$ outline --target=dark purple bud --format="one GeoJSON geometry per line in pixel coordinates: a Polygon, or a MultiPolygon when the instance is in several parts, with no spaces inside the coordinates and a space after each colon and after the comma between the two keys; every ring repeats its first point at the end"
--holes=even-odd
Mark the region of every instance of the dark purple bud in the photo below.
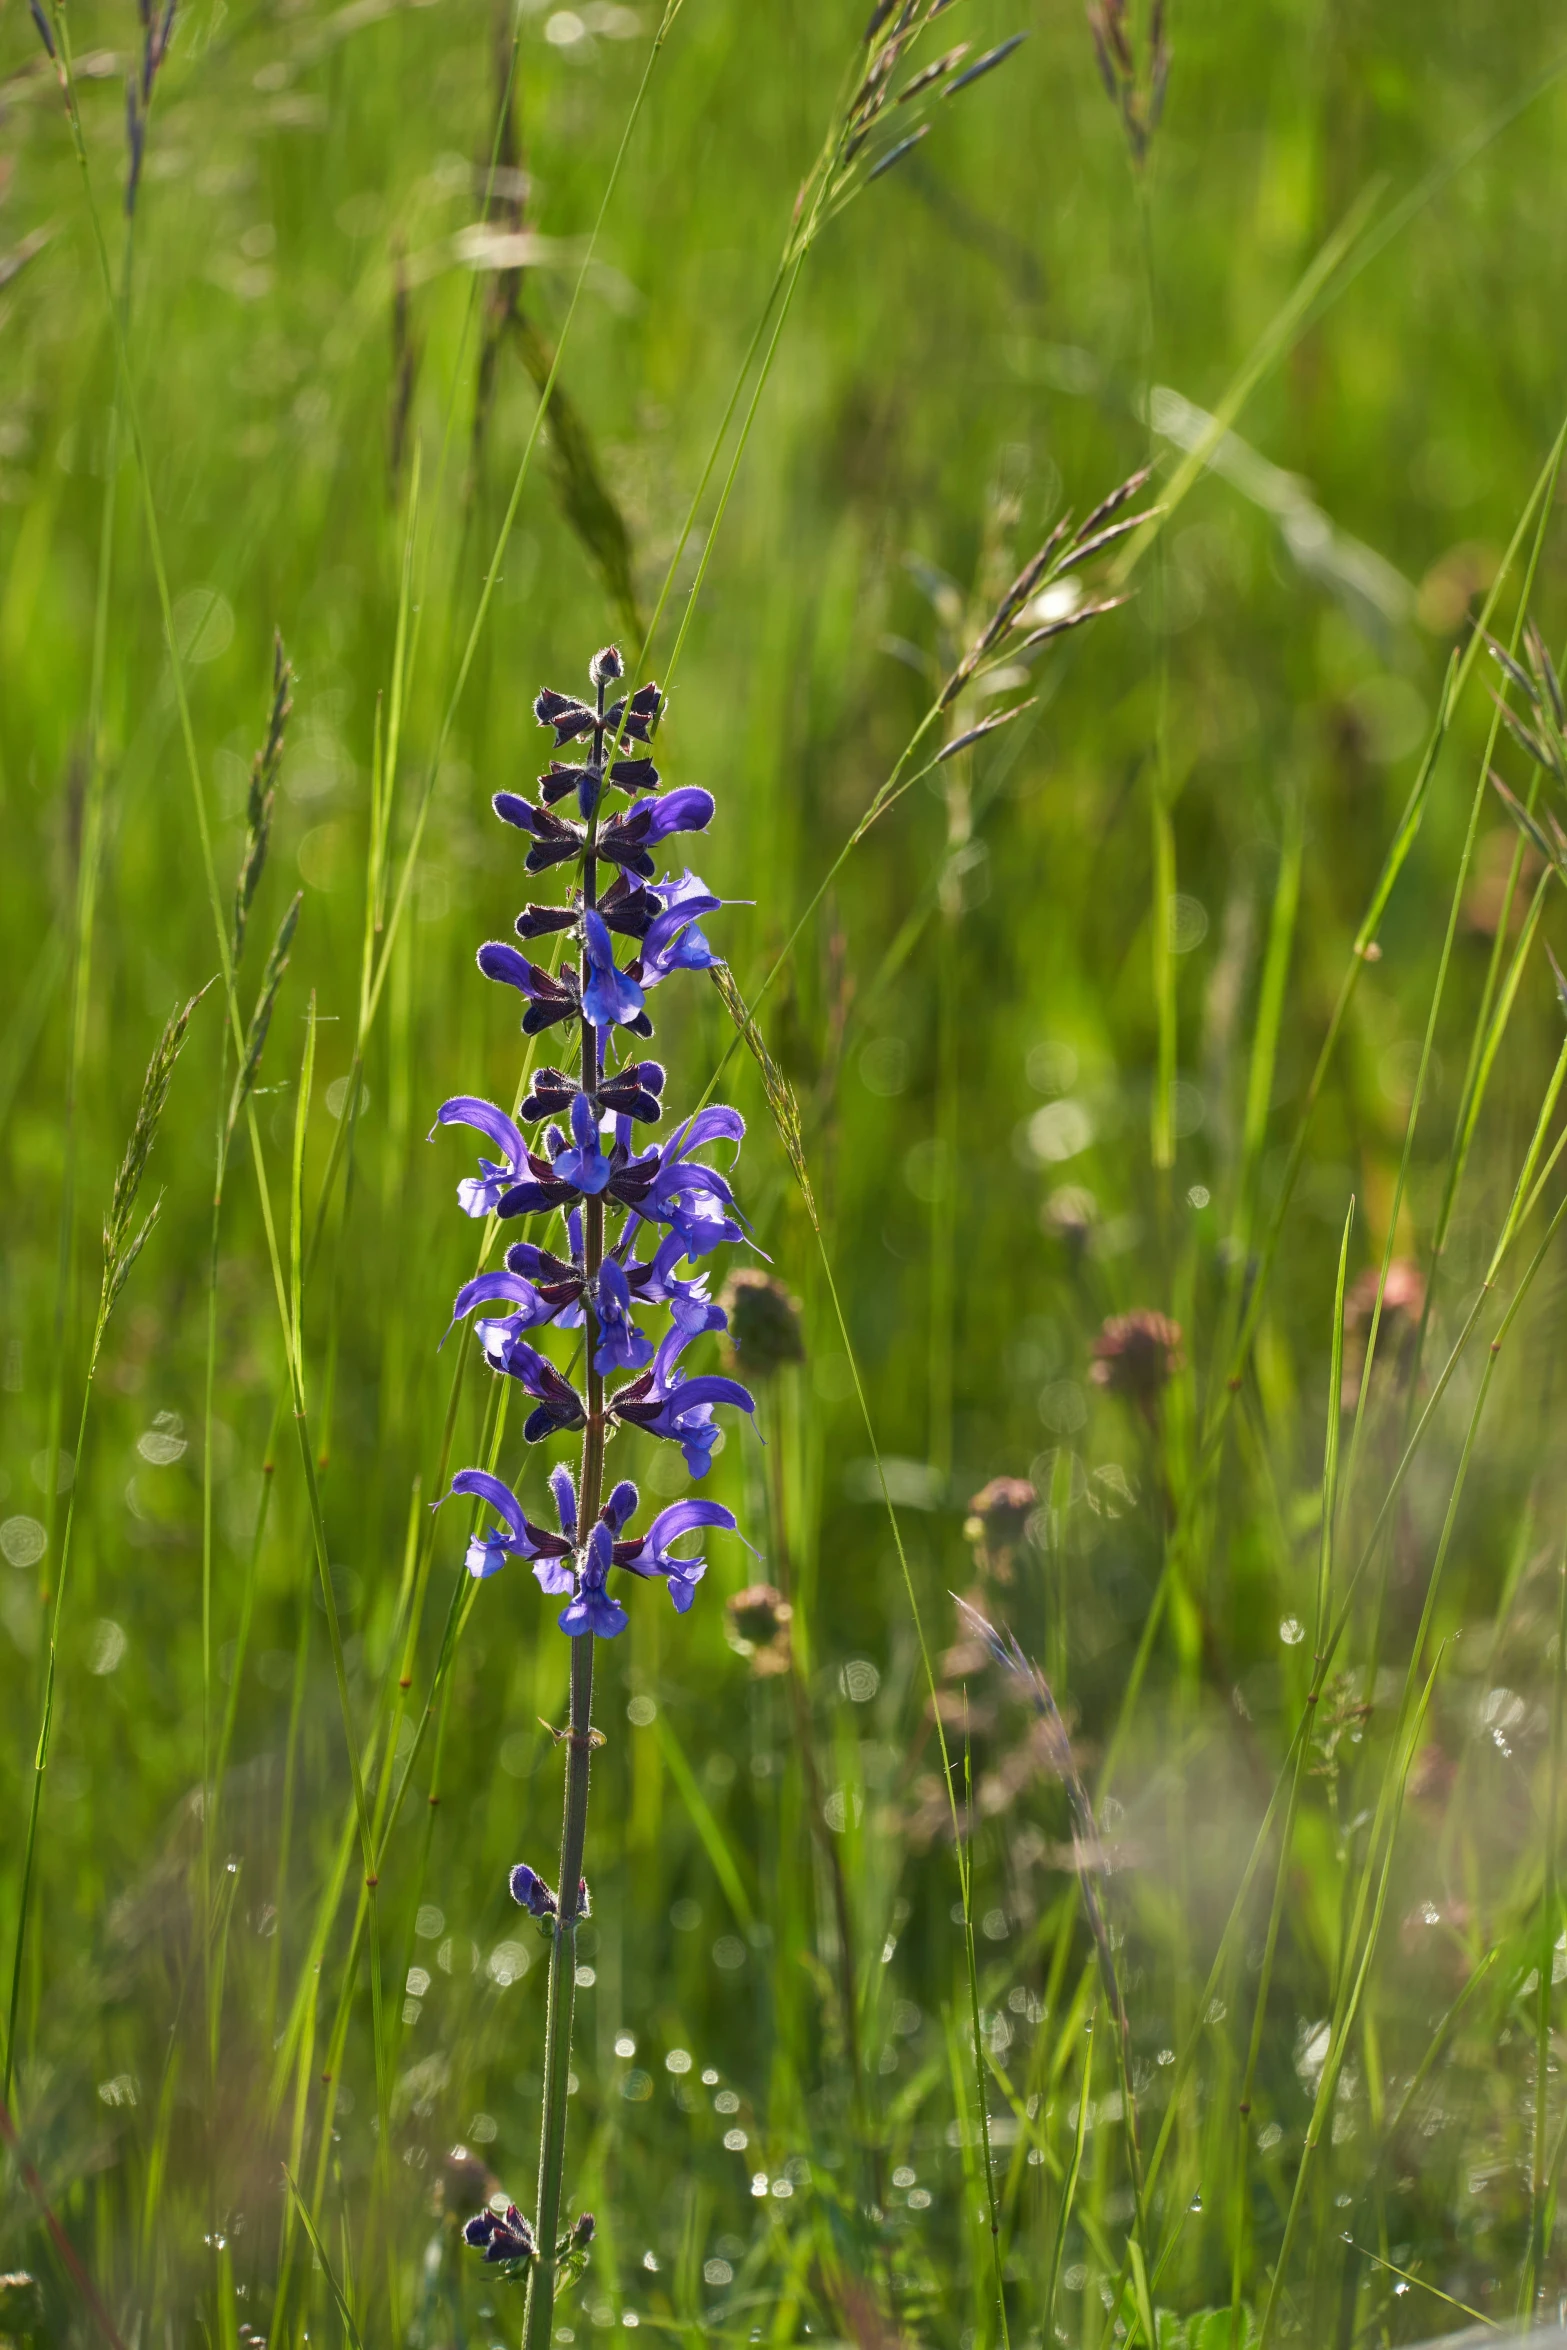
{"type": "Polygon", "coordinates": [[[520,2214],[515,2206],[509,2204],[503,2216],[487,2210],[468,2220],[462,2229],[465,2242],[482,2253],[487,2262],[498,2263],[533,2258],[538,2250],[532,2224],[520,2214]]]}
{"type": "Polygon", "coordinates": [[[618,680],[623,674],[623,660],[618,647],[610,645],[597,652],[590,663],[589,675],[591,682],[595,687],[618,680]]]}
{"type": "Polygon", "coordinates": [[[535,1071],[530,1090],[518,1113],[526,1122],[568,1114],[571,1102],[578,1090],[576,1082],[561,1071],[552,1067],[546,1067],[535,1071]]]}
{"type": "Polygon", "coordinates": [[[515,928],[518,935],[526,939],[557,932],[573,927],[577,919],[576,910],[572,907],[549,906],[531,903],[516,917],[515,928]]]}
{"type": "Polygon", "coordinates": [[[492,804],[502,820],[531,835],[534,843],[526,859],[527,871],[537,872],[577,856],[582,842],[582,833],[571,822],[514,794],[502,792],[495,795],[492,804]]]}
{"type": "Polygon", "coordinates": [[[591,1898],[586,1878],[580,1878],[575,1915],[577,1920],[590,1919],[592,1913],[591,1898]]]}
{"type": "Polygon", "coordinates": [[[552,805],[565,797],[574,790],[580,790],[581,779],[585,772],[582,766],[552,761],[549,770],[538,778],[540,794],[545,803],[552,805]]]}
{"type": "Polygon", "coordinates": [[[519,1863],[510,1871],[509,1886],[513,1899],[537,1919],[557,1915],[557,1899],[540,1876],[527,1865],[519,1863]]]}
{"type": "MultiPolygon", "coordinates": [[[[657,685],[649,682],[630,697],[629,708],[625,702],[617,702],[606,712],[604,722],[607,729],[639,741],[649,741],[652,726],[662,708],[663,696],[657,685]]],[[[557,734],[557,741],[564,739],[557,734]]]]}
{"type": "Polygon", "coordinates": [[[593,2242],[596,2232],[596,2222],[592,2212],[583,2212],[572,2226],[567,2240],[569,2250],[583,2250],[593,2242]]]}
{"type": "Polygon", "coordinates": [[[29,0],[30,9],[34,24],[47,54],[52,61],[56,59],[56,51],[51,29],[40,0],[29,0]]]}
{"type": "Polygon", "coordinates": [[[622,870],[600,900],[599,911],[608,928],[640,941],[646,936],[653,923],[664,909],[664,899],[659,893],[633,880],[622,870]]]}
{"type": "Polygon", "coordinates": [[[557,747],[590,732],[598,722],[595,712],[574,697],[561,694],[553,689],[543,689],[533,705],[538,723],[553,727],[557,747]]]}

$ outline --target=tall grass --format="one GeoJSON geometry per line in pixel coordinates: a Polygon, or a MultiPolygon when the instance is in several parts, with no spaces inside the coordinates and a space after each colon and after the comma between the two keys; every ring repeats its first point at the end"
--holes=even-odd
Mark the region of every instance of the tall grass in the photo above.
{"type": "MultiPolygon", "coordinates": [[[[532,771],[532,687],[617,630],[671,691],[669,773],[725,781],[709,877],[729,893],[724,984],[670,1010],[680,1060],[750,1118],[746,1206],[805,1335],[711,1478],[767,1564],[715,1561],[677,1647],[651,1607],[598,1660],[592,1920],[579,1929],[570,2147],[598,2237],[553,2338],[651,2326],[690,2341],[1360,2345],[1555,2311],[1560,2295],[1563,1671],[1562,1218],[1557,782],[1515,730],[1564,624],[1554,240],[1563,96],[1527,11],[1471,29],[1418,10],[1057,14],[962,0],[926,26],[820,6],[187,8],[144,85],[161,18],[41,3],[0,32],[0,871],[5,1248],[0,1263],[1,1950],[10,1957],[0,2333],[19,2341],[510,2342],[523,2311],[458,2239],[484,2200],[525,2194],[539,2122],[545,1968],[504,1887],[553,1832],[566,1655],[520,1575],[471,1600],[455,1511],[429,1514],[459,1458],[543,1484],[470,1346],[431,1341],[468,1276],[426,1126],[452,1090],[520,1099],[529,1061],[465,959],[521,902],[485,802],[532,771]],[[1104,616],[943,691],[1034,548],[1151,456],[1153,513],[1082,575],[1104,616]],[[163,1206],[146,1242],[116,1170],[131,1132],[163,1206]],[[726,1605],[750,1572],[779,1587],[773,1632],[726,1605]],[[219,974],[178,1060],[161,1024],[219,974]],[[111,1321],[88,1276],[111,1200],[111,1321]],[[126,73],[141,164],[127,212],[126,73]]],[[[624,1471],[669,1498],[654,1446],[623,1436],[624,1471]]]]}

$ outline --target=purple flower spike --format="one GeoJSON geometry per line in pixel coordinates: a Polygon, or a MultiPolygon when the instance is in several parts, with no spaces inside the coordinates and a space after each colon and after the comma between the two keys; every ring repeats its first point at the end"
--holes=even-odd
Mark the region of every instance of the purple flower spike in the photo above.
{"type": "Polygon", "coordinates": [[[509,1874],[509,1887],[514,1900],[536,1918],[556,1916],[558,1909],[556,1897],[542,1878],[528,1864],[518,1863],[509,1874]]]}
{"type": "MultiPolygon", "coordinates": [[[[703,1263],[720,1244],[749,1241],[727,1161],[746,1131],[735,1109],[715,1103],[676,1123],[661,1144],[636,1141],[665,1115],[666,1071],[659,1061],[631,1058],[624,1037],[650,1037],[649,993],[678,973],[710,971],[720,960],[703,926],[727,902],[689,867],[654,876],[676,838],[706,831],[716,811],[712,794],[690,784],[666,788],[651,750],[666,709],[657,685],[632,687],[618,650],[608,646],[593,657],[586,697],[546,688],[533,707],[555,741],[533,791],[495,793],[495,814],[524,838],[527,871],[570,870],[558,904],[528,903],[514,921],[520,942],[561,934],[566,955],[551,969],[503,940],[479,948],[480,971],[520,996],[525,1034],[565,1027],[572,1045],[536,1071],[514,1117],[475,1096],[455,1096],[438,1122],[474,1126],[488,1151],[459,1194],[468,1215],[542,1218],[537,1239],[512,1244],[502,1270],[480,1272],[457,1291],[453,1322],[469,1319],[491,1370],[517,1381],[531,1400],[522,1435],[532,1445],[587,1427],[590,1403],[604,1419],[679,1446],[691,1476],[706,1474],[720,1441],[717,1412],[756,1410],[746,1386],[717,1372],[687,1376],[680,1358],[693,1339],[727,1326],[703,1263]],[[587,1336],[584,1392],[534,1342],[549,1327],[587,1336]]],[[[676,1502],[636,1536],[637,1488],[623,1479],[605,1495],[597,1471],[589,1511],[569,1470],[557,1465],[549,1475],[560,1531],[535,1526],[510,1488],[486,1471],[461,1471],[453,1489],[485,1503],[489,1514],[468,1548],[471,1573],[486,1578],[515,1556],[562,1605],[559,1621],[570,1637],[616,1637],[628,1619],[611,1586],[615,1570],[665,1583],[683,1615],[706,1568],[696,1539],[704,1528],[736,1532],[733,1514],[720,1502],[676,1502]]]]}

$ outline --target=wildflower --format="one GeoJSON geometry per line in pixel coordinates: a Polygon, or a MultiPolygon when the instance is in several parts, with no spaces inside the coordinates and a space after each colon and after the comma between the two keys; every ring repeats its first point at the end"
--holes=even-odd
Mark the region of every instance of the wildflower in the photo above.
{"type": "Polygon", "coordinates": [[[482,2251],[486,2263],[500,2263],[531,2259],[536,2255],[537,2245],[532,2225],[518,2211],[515,2205],[509,2203],[503,2216],[487,2210],[469,2219],[463,2229],[464,2240],[471,2246],[482,2251]]]}
{"type": "Polygon", "coordinates": [[[1345,1329],[1363,1340],[1368,1332],[1381,1288],[1380,1338],[1385,1341],[1389,1336],[1407,1337],[1418,1324],[1425,1306],[1425,1279],[1418,1265],[1410,1259],[1393,1258],[1388,1265],[1385,1285],[1381,1281],[1378,1267],[1367,1267],[1355,1280],[1345,1301],[1345,1329]]]}
{"type": "Polygon", "coordinates": [[[1107,1319],[1095,1341],[1090,1376],[1094,1384],[1132,1400],[1146,1413],[1152,1412],[1165,1385],[1185,1364],[1180,1326],[1156,1311],[1141,1310],[1107,1319]]]}
{"type": "Polygon", "coordinates": [[[494,1213],[500,1197],[520,1179],[528,1164],[528,1149],[515,1122],[492,1103],[475,1096],[456,1096],[444,1103],[437,1113],[436,1125],[464,1124],[484,1134],[503,1155],[497,1162],[480,1158],[480,1176],[465,1178],[458,1186],[458,1200],[466,1216],[481,1217],[494,1213]]]}
{"type": "Polygon", "coordinates": [[[583,918],[586,947],[586,977],[582,990],[582,1014],[594,1027],[602,1029],[615,1024],[631,1026],[644,1034],[652,1032],[643,1010],[644,996],[638,983],[615,966],[612,937],[600,913],[585,908],[583,918]]]}
{"type": "Polygon", "coordinates": [[[559,1909],[556,1898],[542,1878],[526,1863],[518,1863],[511,1870],[508,1881],[513,1899],[531,1915],[540,1919],[556,1915],[559,1909]]]}
{"type": "Polygon", "coordinates": [[[452,1481],[452,1492],[485,1500],[504,1522],[506,1533],[496,1526],[487,1532],[477,1532],[470,1540],[466,1561],[469,1573],[477,1579],[486,1579],[501,1569],[509,1556],[533,1561],[557,1559],[570,1554],[571,1542],[529,1522],[511,1489],[491,1474],[478,1468],[459,1471],[452,1481]]]}
{"type": "Polygon", "coordinates": [[[642,1213],[650,1219],[668,1224],[686,1244],[686,1253],[694,1259],[719,1244],[744,1238],[744,1225],[725,1211],[734,1207],[734,1195],[726,1179],[715,1170],[689,1157],[690,1152],[720,1138],[740,1144],[745,1132],[743,1119],[733,1109],[714,1105],[686,1121],[664,1145],[642,1205],[642,1213]]]}
{"type": "Polygon", "coordinates": [[[1349,1289],[1344,1306],[1346,1358],[1342,1395],[1343,1404],[1352,1405],[1358,1400],[1378,1293],[1381,1287],[1381,1311],[1377,1326],[1377,1363],[1387,1365],[1396,1383],[1404,1386],[1413,1366],[1426,1299],[1425,1279],[1418,1265],[1409,1259],[1392,1258],[1383,1285],[1378,1266],[1367,1266],[1349,1289]]]}
{"type": "Polygon", "coordinates": [[[637,799],[627,813],[610,818],[598,838],[598,855],[648,880],[655,870],[651,849],[679,833],[705,830],[716,809],[711,795],[698,787],[686,787],[660,796],[637,799]]]}
{"type": "Polygon", "coordinates": [[[587,1631],[601,1638],[615,1637],[629,1621],[625,1611],[607,1591],[607,1577],[614,1563],[614,1541],[609,1529],[601,1522],[594,1527],[582,1555],[575,1594],[557,1619],[562,1630],[574,1636],[587,1631]]]}
{"type": "Polygon", "coordinates": [[[602,1375],[616,1370],[639,1371],[652,1360],[654,1350],[651,1340],[640,1330],[632,1318],[633,1295],[625,1272],[613,1258],[608,1258],[601,1269],[597,1292],[597,1321],[601,1340],[595,1354],[595,1367],[602,1375]]]}
{"type": "Polygon", "coordinates": [[[477,960],[480,972],[498,983],[515,987],[529,1003],[522,1021],[523,1033],[533,1035],[575,1015],[581,1010],[576,968],[567,962],[553,975],[503,942],[489,942],[479,949],[477,960]]]}
{"type": "Polygon", "coordinates": [[[556,1155],[550,1172],[557,1182],[569,1184],[585,1196],[596,1196],[606,1188],[612,1171],[611,1162],[602,1149],[598,1122],[591,1098],[579,1090],[572,1098],[569,1112],[573,1144],[556,1155]]]}
{"type": "Polygon", "coordinates": [[[524,1423],[524,1441],[534,1444],[556,1433],[583,1425],[586,1417],[583,1399],[543,1355],[514,1333],[508,1323],[496,1322],[482,1326],[481,1335],[486,1357],[493,1368],[515,1378],[535,1400],[536,1408],[524,1423]]]}
{"type": "Polygon", "coordinates": [[[724,902],[690,869],[654,882],[656,851],[680,834],[706,830],[716,810],[712,794],[694,785],[665,790],[649,749],[664,703],[651,682],[606,705],[624,664],[612,645],[591,660],[592,702],[547,687],[534,705],[558,752],[579,744],[576,758],[551,758],[532,798],[506,790],[494,795],[495,815],[526,839],[525,870],[575,869],[560,905],[528,902],[514,920],[520,942],[559,936],[568,950],[551,970],[506,940],[479,947],[479,971],[520,996],[525,1035],[564,1028],[578,1051],[536,1071],[515,1118],[475,1095],[454,1095],[436,1121],[476,1129],[491,1154],[459,1188],[459,1204],[470,1217],[561,1217],[565,1237],[513,1242],[501,1270],[481,1270],[457,1291],[452,1322],[469,1319],[490,1368],[518,1382],[532,1402],[521,1433],[529,1445],[582,1429],[581,1487],[563,1465],[549,1475],[559,1532],[535,1524],[512,1488],[488,1470],[460,1470],[450,1489],[488,1507],[467,1548],[469,1573],[486,1580],[512,1559],[525,1560],[543,1591],[564,1601],[557,1618],[574,1649],[559,1897],[524,1863],[511,1872],[511,1893],[533,1916],[552,1921],[551,2020],[546,2028],[544,2144],[558,2153],[541,2164],[537,2231],[511,2207],[467,2222],[465,2239],[496,2264],[531,2262],[541,2241],[555,2258],[529,2270],[528,2339],[547,2339],[553,2292],[585,2263],[595,2224],[587,2213],[557,2237],[570,2050],[554,2019],[568,1936],[590,1907],[581,1864],[587,1810],[594,1639],[617,1637],[629,1620],[614,1579],[663,1580],[678,1613],[688,1613],[707,1566],[689,1539],[706,1531],[738,1532],[733,1512],[715,1501],[679,1500],[636,1533],[637,1487],[624,1479],[603,1496],[605,1442],[618,1424],[679,1445],[691,1475],[704,1475],[718,1446],[717,1408],[755,1409],[747,1388],[720,1373],[688,1375],[679,1358],[696,1339],[728,1326],[700,1264],[718,1245],[747,1235],[729,1178],[699,1153],[745,1135],[738,1112],[713,1103],[680,1121],[661,1144],[636,1138],[663,1118],[666,1071],[657,1060],[628,1057],[625,1037],[650,1038],[649,993],[677,972],[710,969],[719,958],[701,926],[724,902]],[[533,1342],[547,1329],[583,1328],[581,1391],[533,1342]],[[657,1344],[644,1316],[663,1320],[657,1344]]]}
{"type": "Polygon", "coordinates": [[[757,1268],[743,1266],[731,1273],[720,1298],[728,1319],[730,1348],[741,1370],[765,1378],[786,1365],[805,1360],[801,1305],[780,1281],[757,1268]]]}
{"type": "Polygon", "coordinates": [[[639,1541],[614,1545],[614,1564],[644,1578],[663,1577],[667,1582],[671,1599],[678,1613],[688,1612],[694,1598],[696,1586],[707,1570],[703,1557],[680,1558],[672,1546],[683,1536],[700,1528],[719,1528],[732,1532],[737,1531],[734,1515],[721,1504],[699,1498],[679,1501],[659,1512],[639,1541]]]}
{"type": "Polygon", "coordinates": [[[724,902],[708,890],[701,879],[687,870],[677,884],[667,877],[659,884],[654,902],[662,905],[647,926],[636,967],[643,987],[653,986],[675,970],[701,970],[713,967],[719,960],[698,925],[699,918],[719,910],[724,902]]]}
{"type": "Polygon", "coordinates": [[[662,1340],[652,1367],[611,1399],[612,1415],[641,1427],[648,1434],[681,1445],[689,1473],[696,1479],[705,1475],[717,1446],[720,1431],[711,1423],[714,1406],[727,1403],[754,1415],[754,1399],[740,1383],[716,1373],[687,1379],[677,1360],[692,1335],[677,1325],[662,1340]]]}
{"type": "Polygon", "coordinates": [[[508,1269],[477,1276],[457,1292],[448,1331],[480,1305],[505,1304],[514,1310],[501,1317],[492,1317],[476,1325],[482,1339],[490,1321],[497,1321],[511,1332],[533,1327],[554,1317],[551,1304],[533,1284],[508,1269]]]}

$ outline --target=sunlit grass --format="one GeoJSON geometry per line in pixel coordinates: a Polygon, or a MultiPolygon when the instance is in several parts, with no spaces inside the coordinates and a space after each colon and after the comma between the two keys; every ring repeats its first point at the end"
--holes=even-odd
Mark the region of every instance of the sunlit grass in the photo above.
{"type": "MultiPolygon", "coordinates": [[[[716,1557],[689,1618],[639,1591],[625,1637],[603,1646],[567,2173],[599,2236],[555,2339],[649,2326],[693,2340],[952,2344],[1401,2340],[1557,2308],[1564,1567],[1558,1404],[1562,1009],[1551,973],[1559,783],[1493,711],[1546,723],[1522,622],[1563,630],[1553,236],[1563,107],[1526,12],[1470,37],[1400,3],[1367,24],[1180,7],[1158,28],[961,0],[888,78],[970,46],[913,100],[866,113],[861,18],[826,7],[189,9],[136,108],[142,172],[127,225],[125,81],[145,28],[95,4],[6,22],[0,84],[0,759],[5,1246],[0,1266],[0,1677],[9,1725],[0,1958],[16,1965],[0,2331],[12,2340],[510,2342],[522,2305],[457,2239],[493,2192],[532,2208],[546,1969],[505,1873],[557,1835],[567,1652],[524,1575],[467,1585],[450,1468],[493,1457],[541,1496],[543,1470],[448,1310],[475,1249],[450,1212],[453,1145],[423,1137],[447,1093],[519,1097],[528,1055],[470,961],[526,894],[487,799],[533,774],[532,691],[613,634],[673,688],[660,765],[722,787],[711,857],[731,981],[661,1009],[663,1057],[746,1112],[745,1208],[805,1332],[711,1477],[765,1562],[716,1557]],[[941,688],[1048,531],[1151,459],[1158,516],[1083,574],[1114,610],[942,702],[941,688]],[[93,1351],[102,1244],[146,1068],[171,1009],[204,989],[144,1166],[162,1208],[93,1351]],[[275,696],[274,629],[295,677],[247,937],[232,919],[275,696]],[[1065,1721],[1080,1795],[1035,1682],[999,1668],[953,1593],[1018,1642],[1065,1721]]],[[[668,1450],[622,1435],[615,1464],[670,1499],[668,1450]]]]}

